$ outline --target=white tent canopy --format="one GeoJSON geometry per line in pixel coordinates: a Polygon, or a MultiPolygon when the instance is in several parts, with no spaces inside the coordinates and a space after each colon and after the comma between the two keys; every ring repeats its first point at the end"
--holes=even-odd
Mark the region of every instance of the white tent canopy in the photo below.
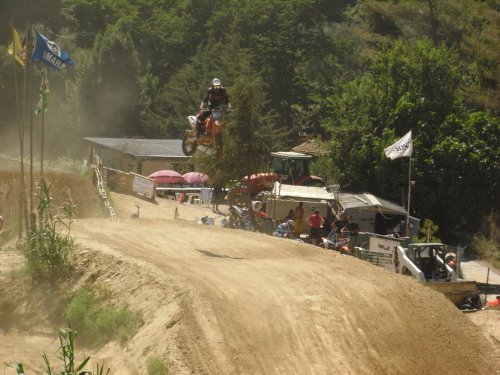
{"type": "Polygon", "coordinates": [[[375,212],[380,212],[386,214],[392,214],[407,215],[405,208],[394,203],[378,197],[369,193],[361,193],[357,194],[342,192],[337,192],[333,193],[327,190],[323,187],[316,187],[289,185],[276,182],[273,189],[273,195],[280,198],[301,200],[302,199],[312,200],[337,201],[344,211],[350,209],[375,212]]]}
{"type": "Polygon", "coordinates": [[[387,214],[394,214],[407,215],[405,208],[396,204],[378,197],[372,194],[366,193],[355,194],[351,193],[341,193],[339,192],[335,194],[337,200],[343,208],[344,211],[348,209],[354,209],[368,211],[381,212],[387,214]]]}
{"type": "Polygon", "coordinates": [[[273,194],[278,197],[283,198],[307,199],[314,200],[325,200],[330,201],[335,199],[334,194],[321,187],[299,186],[295,185],[281,184],[276,181],[273,190],[273,194]]]}

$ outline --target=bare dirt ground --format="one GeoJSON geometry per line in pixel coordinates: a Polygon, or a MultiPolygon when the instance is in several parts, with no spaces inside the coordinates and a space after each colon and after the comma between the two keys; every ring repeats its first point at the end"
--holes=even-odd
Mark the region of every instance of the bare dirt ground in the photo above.
{"type": "MultiPolygon", "coordinates": [[[[498,334],[499,310],[465,315],[454,307],[444,296],[418,284],[411,279],[380,269],[362,261],[291,240],[276,238],[262,234],[197,224],[195,219],[205,215],[216,217],[208,208],[188,206],[161,199],[155,204],[123,194],[112,194],[112,202],[118,214],[118,219],[98,218],[79,219],[71,230],[77,242],[79,283],[91,282],[108,286],[115,296],[143,314],[144,323],[138,333],[125,343],[111,342],[98,351],[85,350],[96,361],[104,361],[114,374],[146,374],[146,359],[157,355],[167,363],[172,374],[496,374],[500,357],[498,334]],[[140,216],[137,220],[128,217],[140,205],[140,216]],[[173,220],[177,208],[178,219],[173,220]]],[[[14,359],[41,363],[41,351],[55,352],[58,345],[48,323],[50,312],[31,323],[31,329],[7,330],[0,334],[0,363],[14,359]]],[[[20,264],[19,255],[12,247],[0,251],[3,266],[0,282],[9,276],[5,270],[20,264]]]]}

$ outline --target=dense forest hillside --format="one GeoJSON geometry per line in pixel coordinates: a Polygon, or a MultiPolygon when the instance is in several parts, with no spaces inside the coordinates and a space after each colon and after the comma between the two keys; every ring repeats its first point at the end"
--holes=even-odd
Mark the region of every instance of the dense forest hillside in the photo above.
{"type": "MultiPolygon", "coordinates": [[[[445,241],[462,243],[498,217],[499,146],[500,125],[499,65],[500,3],[495,0],[363,0],[38,0],[0,0],[0,44],[5,53],[0,54],[0,126],[4,151],[16,153],[18,113],[30,114],[36,103],[43,67],[39,62],[24,70],[6,53],[11,37],[9,22],[25,37],[28,22],[70,54],[75,63],[62,71],[48,70],[50,86],[48,110],[45,115],[49,156],[79,155],[82,136],[111,137],[180,138],[186,126],[186,116],[194,114],[212,78],[218,77],[229,90],[235,111],[227,116],[228,153],[224,162],[232,178],[256,171],[268,151],[290,149],[301,131],[324,141],[330,152],[315,163],[317,174],[349,191],[366,190],[404,204],[408,182],[408,157],[390,161],[382,150],[412,129],[414,149],[412,157],[412,216],[431,219],[440,226],[439,236],[445,241]]],[[[39,135],[40,116],[35,117],[35,137],[39,135]]]]}

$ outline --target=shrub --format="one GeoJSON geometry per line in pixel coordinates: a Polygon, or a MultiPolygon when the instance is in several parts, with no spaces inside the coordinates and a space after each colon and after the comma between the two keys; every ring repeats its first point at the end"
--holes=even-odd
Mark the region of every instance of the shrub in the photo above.
{"type": "Polygon", "coordinates": [[[70,301],[66,310],[66,318],[81,335],[83,341],[90,345],[101,346],[113,339],[124,340],[128,337],[139,327],[142,322],[142,318],[140,314],[129,310],[127,306],[123,306],[115,308],[106,303],[110,295],[109,291],[101,289],[91,289],[87,287],[77,292],[70,301]]]}
{"type": "Polygon", "coordinates": [[[168,375],[169,373],[169,369],[159,357],[154,356],[147,359],[147,374],[150,375],[168,375]]]}
{"type": "Polygon", "coordinates": [[[31,272],[37,277],[53,280],[63,276],[68,276],[73,269],[70,259],[70,257],[75,247],[74,240],[70,235],[70,230],[75,212],[75,206],[69,203],[63,204],[63,209],[67,216],[68,220],[66,223],[60,216],[53,215],[52,198],[50,192],[51,186],[41,177],[36,196],[38,197],[37,216],[37,223],[33,222],[25,252],[31,272]],[[63,225],[67,230],[66,234],[62,234],[57,230],[63,225]]]}

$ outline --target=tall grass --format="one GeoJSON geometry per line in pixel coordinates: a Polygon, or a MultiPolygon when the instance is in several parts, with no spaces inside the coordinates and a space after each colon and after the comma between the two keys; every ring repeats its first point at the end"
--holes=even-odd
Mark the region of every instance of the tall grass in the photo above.
{"type": "Polygon", "coordinates": [[[36,223],[34,219],[25,251],[29,267],[34,276],[52,280],[62,277],[66,277],[72,272],[73,268],[70,257],[75,247],[74,240],[70,234],[71,225],[76,212],[75,206],[70,203],[65,202],[62,208],[67,221],[59,216],[54,214],[51,193],[51,187],[41,176],[36,196],[38,200],[36,219],[36,223]],[[62,227],[66,229],[66,233],[60,233],[59,230],[62,227]]]}
{"type": "MultiPolygon", "coordinates": [[[[110,370],[109,367],[105,372],[104,365],[97,364],[94,371],[85,369],[91,357],[84,356],[83,361],[79,364],[75,363],[76,356],[75,344],[77,333],[69,327],[68,329],[60,329],[58,333],[61,346],[60,345],[59,352],[60,368],[57,369],[53,368],[46,353],[44,351],[43,356],[45,369],[44,370],[46,375],[98,375],[109,374],[110,370]]],[[[15,369],[18,375],[25,375],[23,363],[17,362],[10,366],[15,369]]]]}

